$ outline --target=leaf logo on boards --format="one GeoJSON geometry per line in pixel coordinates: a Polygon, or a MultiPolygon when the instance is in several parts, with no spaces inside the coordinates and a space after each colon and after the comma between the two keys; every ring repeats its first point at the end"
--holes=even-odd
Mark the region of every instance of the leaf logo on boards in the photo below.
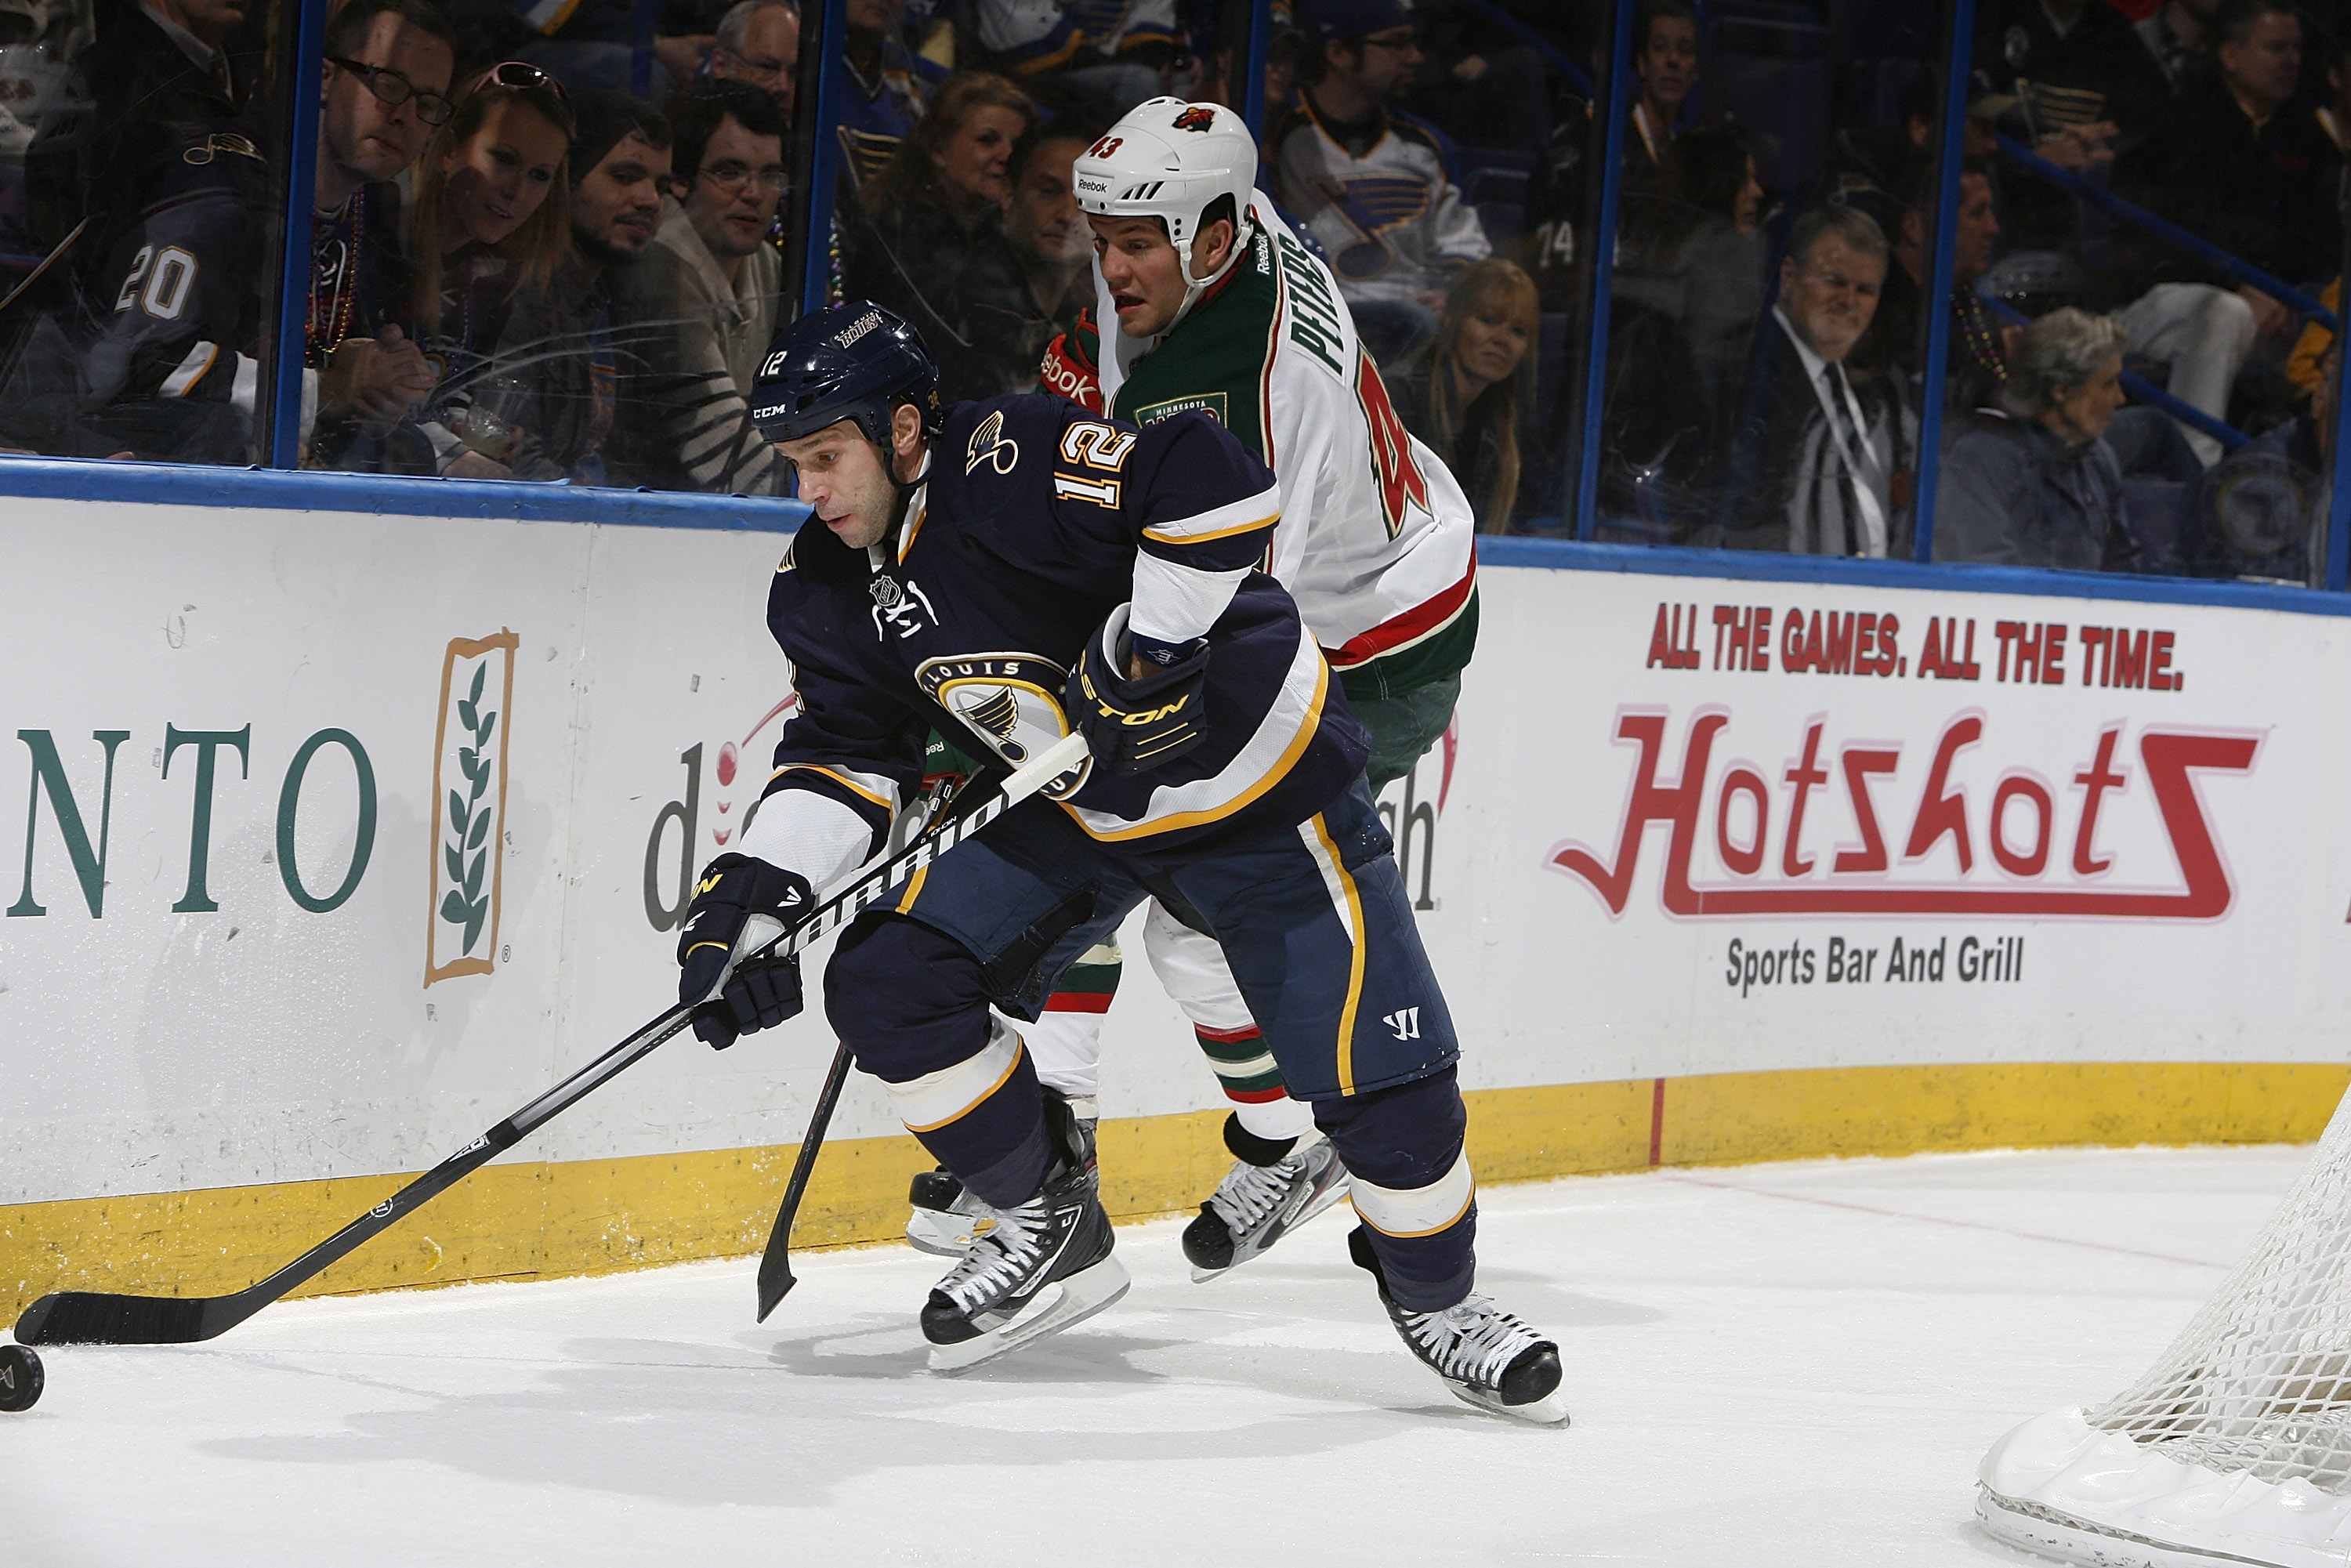
{"type": "Polygon", "coordinates": [[[506,629],[486,640],[453,639],[444,650],[432,800],[444,815],[434,845],[424,986],[464,975],[494,973],[502,894],[502,856],[511,701],[518,634],[506,629]]]}
{"type": "Polygon", "coordinates": [[[1545,863],[1592,886],[1614,917],[1626,909],[1650,823],[1670,828],[1659,897],[1668,915],[1687,918],[1882,915],[2216,920],[2231,909],[2234,892],[2225,857],[2199,793],[2199,779],[2252,773],[2262,742],[2253,734],[2146,727],[2127,747],[2120,722],[2100,727],[2056,777],[2070,779],[2074,797],[2061,811],[2053,788],[2027,766],[2007,767],[1976,805],[1962,780],[1962,754],[1986,741],[1985,716],[1970,709],[1945,723],[1920,786],[1899,783],[1900,742],[1828,742],[1826,718],[1812,717],[1777,781],[1743,761],[1710,770],[1714,747],[1732,718],[1722,707],[1708,707],[1691,716],[1675,783],[1659,783],[1669,715],[1661,709],[1619,709],[1614,741],[1637,749],[1612,862],[1573,840],[1552,846],[1545,863]],[[2157,821],[2129,824],[2160,837],[2166,854],[2149,852],[2147,832],[2111,835],[2136,852],[2101,847],[2115,802],[2134,790],[2133,773],[2141,775],[2157,821]],[[1956,862],[1960,879],[1908,869],[1937,852],[1943,865],[1956,862]],[[1692,870],[1708,851],[1728,879],[1698,882],[1692,870]],[[1827,847],[1839,828],[1846,841],[1827,847]]]}

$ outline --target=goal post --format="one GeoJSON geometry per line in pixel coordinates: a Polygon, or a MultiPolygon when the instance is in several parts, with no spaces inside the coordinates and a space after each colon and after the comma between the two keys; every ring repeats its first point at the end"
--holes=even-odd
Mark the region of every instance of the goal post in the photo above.
{"type": "Polygon", "coordinates": [[[2048,1555],[2100,1568],[2351,1568],[2351,1096],[2336,1111],[2304,1173],[2261,1230],[2246,1256],[2144,1377],[2102,1407],[2053,1411],[2026,1423],[1994,1443],[1979,1469],[1978,1515],[1995,1538],[2048,1555]]]}

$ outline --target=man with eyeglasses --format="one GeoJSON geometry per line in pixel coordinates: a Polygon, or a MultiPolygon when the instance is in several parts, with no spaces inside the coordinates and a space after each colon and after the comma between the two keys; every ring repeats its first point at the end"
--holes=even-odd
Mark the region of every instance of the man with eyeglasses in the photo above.
{"type": "Polygon", "coordinates": [[[1278,201],[1322,245],[1365,348],[1383,367],[1402,360],[1434,338],[1447,287],[1460,269],[1491,254],[1482,224],[1447,174],[1449,146],[1437,130],[1389,104],[1409,87],[1420,54],[1410,14],[1401,0],[1302,0],[1296,17],[1310,47],[1301,64],[1301,93],[1271,135],[1278,201]]]}
{"type": "Polygon", "coordinates": [[[315,401],[316,421],[306,437],[312,466],[375,466],[381,434],[418,407],[434,386],[434,372],[399,319],[408,307],[410,271],[400,240],[400,188],[393,183],[419,154],[434,129],[455,112],[449,94],[455,62],[454,31],[446,19],[420,0],[352,0],[329,24],[314,190],[311,287],[306,350],[307,403],[315,401]]]}
{"type": "Polygon", "coordinates": [[[1909,454],[1915,446],[1915,418],[1893,392],[1893,378],[1851,374],[1846,361],[1874,319],[1888,265],[1888,244],[1876,222],[1858,209],[1832,202],[1802,213],[1793,225],[1776,305],[1757,327],[1744,396],[1735,412],[1719,538],[1701,541],[1734,548],[1879,558],[1907,553],[1909,454]]]}
{"type": "Polygon", "coordinates": [[[782,285],[780,256],[768,240],[783,192],[785,120],[772,98],[741,81],[702,81],[681,89],[667,101],[678,195],[668,202],[655,239],[622,281],[622,318],[632,328],[659,325],[639,368],[626,378],[616,448],[617,483],[720,493],[768,494],[775,488],[779,463],[748,422],[745,394],[778,322],[782,285]]]}
{"type": "Polygon", "coordinates": [[[718,25],[705,70],[712,78],[744,82],[772,97],[789,122],[794,111],[801,16],[792,0],[742,0],[727,11],[718,25]]]}

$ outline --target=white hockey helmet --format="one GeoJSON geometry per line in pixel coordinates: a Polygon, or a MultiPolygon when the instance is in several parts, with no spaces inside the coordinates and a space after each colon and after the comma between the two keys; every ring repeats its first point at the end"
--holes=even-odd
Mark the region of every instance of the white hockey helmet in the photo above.
{"type": "Polygon", "coordinates": [[[1251,240],[1249,205],[1257,174],[1257,149],[1243,117],[1226,106],[1162,97],[1147,100],[1128,112],[1074,163],[1072,183],[1077,204],[1085,214],[1112,218],[1156,217],[1164,221],[1186,285],[1186,296],[1170,325],[1184,319],[1203,293],[1236,264],[1251,240]],[[1227,261],[1208,278],[1193,277],[1192,251],[1207,209],[1221,196],[1232,198],[1236,233],[1227,261]]]}

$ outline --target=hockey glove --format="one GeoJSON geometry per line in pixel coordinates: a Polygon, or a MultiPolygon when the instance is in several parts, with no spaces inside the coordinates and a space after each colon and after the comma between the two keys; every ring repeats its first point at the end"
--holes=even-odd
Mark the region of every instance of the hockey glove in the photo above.
{"type": "Polygon", "coordinates": [[[681,933],[677,955],[681,967],[680,1004],[695,1007],[693,1031],[715,1050],[727,1049],[740,1035],[778,1025],[800,1012],[803,999],[798,956],[750,959],[737,966],[717,995],[712,995],[752,916],[766,915],[789,928],[808,915],[815,906],[812,890],[804,877],[740,853],[727,853],[712,862],[700,880],[681,933]]]}
{"type": "Polygon", "coordinates": [[[1139,678],[1128,676],[1123,653],[1104,644],[1111,641],[1108,625],[1090,638],[1065,690],[1065,702],[1073,723],[1086,737],[1091,753],[1106,770],[1123,775],[1151,771],[1176,760],[1200,742],[1206,735],[1205,694],[1208,650],[1205,638],[1175,647],[1154,647],[1145,662],[1146,674],[1139,678]]]}

